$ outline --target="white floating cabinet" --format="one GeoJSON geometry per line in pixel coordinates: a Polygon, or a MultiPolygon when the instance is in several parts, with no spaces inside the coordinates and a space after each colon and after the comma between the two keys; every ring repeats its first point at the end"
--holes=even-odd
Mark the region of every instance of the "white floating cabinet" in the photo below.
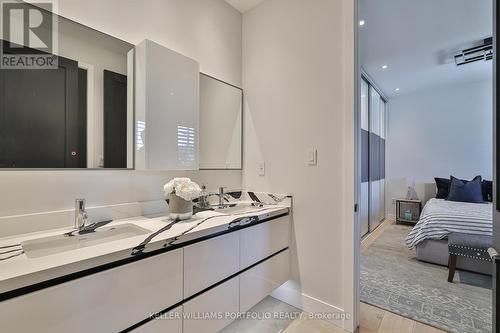
{"type": "Polygon", "coordinates": [[[239,313],[239,277],[235,277],[189,301],[183,305],[185,317],[183,323],[183,333],[214,333],[218,332],[233,321],[232,315],[239,313]]]}
{"type": "Polygon", "coordinates": [[[187,298],[236,273],[239,271],[239,242],[240,244],[239,232],[234,232],[190,245],[184,248],[184,298],[187,298]]]}
{"type": "Polygon", "coordinates": [[[135,46],[135,69],[134,73],[135,85],[135,168],[139,170],[199,170],[198,158],[199,154],[198,136],[199,132],[199,63],[187,57],[149,40],[145,40],[135,46]]]}
{"type": "Polygon", "coordinates": [[[290,274],[290,262],[289,251],[288,249],[244,272],[240,276],[240,311],[243,312],[247,311],[284,283],[289,280],[290,274]]]}
{"type": "Polygon", "coordinates": [[[261,224],[244,229],[240,231],[240,269],[244,269],[289,246],[290,232],[290,216],[287,215],[261,224]]]}
{"type": "Polygon", "coordinates": [[[120,332],[158,312],[181,301],[182,297],[183,275],[183,253],[181,248],[167,253],[148,258],[64,283],[11,299],[0,303],[0,332],[66,333],[111,332],[120,332]]]}

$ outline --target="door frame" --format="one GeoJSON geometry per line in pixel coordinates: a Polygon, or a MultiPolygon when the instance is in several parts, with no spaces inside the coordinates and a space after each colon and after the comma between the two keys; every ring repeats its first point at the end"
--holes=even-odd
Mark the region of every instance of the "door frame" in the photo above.
{"type": "Polygon", "coordinates": [[[98,168],[98,162],[96,162],[94,157],[95,151],[95,106],[94,102],[95,96],[95,89],[94,87],[95,83],[94,79],[95,73],[94,65],[79,61],[78,63],[78,67],[87,71],[87,146],[87,168],[98,168]]]}
{"type": "MultiPolygon", "coordinates": [[[[497,98],[497,94],[500,93],[500,86],[497,81],[498,61],[497,63],[498,48],[497,37],[500,32],[500,27],[496,19],[500,16],[500,6],[498,5],[496,0],[493,0],[493,75],[493,112],[492,116],[493,132],[493,204],[493,245],[498,251],[500,248],[500,198],[498,194],[497,180],[500,175],[500,170],[496,169],[500,167],[500,154],[497,154],[497,149],[500,148],[500,138],[496,130],[500,128],[500,118],[498,114],[500,110],[500,104],[497,98]]],[[[500,328],[498,322],[500,315],[499,311],[500,309],[497,305],[500,296],[500,292],[498,283],[498,263],[495,263],[493,269],[493,279],[492,322],[493,332],[500,332],[500,328]]]]}
{"type": "MultiPolygon", "coordinates": [[[[353,17],[353,54],[354,55],[353,68],[354,76],[353,81],[354,85],[353,90],[354,99],[353,104],[353,127],[354,159],[353,163],[354,169],[354,186],[353,197],[355,205],[354,210],[354,218],[353,239],[353,256],[352,279],[353,293],[351,294],[353,303],[346,303],[346,309],[352,309],[352,316],[351,327],[353,332],[358,329],[360,322],[360,265],[361,237],[360,214],[359,205],[361,197],[361,180],[362,176],[361,155],[361,142],[359,133],[361,128],[361,105],[360,101],[361,91],[361,78],[362,70],[360,65],[359,52],[359,4],[360,0],[353,1],[353,12],[351,17],[353,17]]],[[[349,278],[351,274],[347,274],[349,278]]]]}

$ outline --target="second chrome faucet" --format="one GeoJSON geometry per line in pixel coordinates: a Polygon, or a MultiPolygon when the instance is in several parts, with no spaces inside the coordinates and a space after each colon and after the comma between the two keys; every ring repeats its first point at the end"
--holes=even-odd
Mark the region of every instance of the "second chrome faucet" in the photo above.
{"type": "Polygon", "coordinates": [[[198,199],[198,205],[197,203],[198,208],[202,209],[202,210],[218,208],[218,209],[222,209],[228,207],[228,204],[225,203],[226,200],[227,202],[225,190],[226,187],[219,187],[219,189],[218,193],[211,193],[209,194],[205,192],[206,188],[203,184],[202,189],[204,194],[198,199]],[[213,197],[211,196],[218,196],[218,204],[211,205],[209,202],[209,197],[213,197]]]}

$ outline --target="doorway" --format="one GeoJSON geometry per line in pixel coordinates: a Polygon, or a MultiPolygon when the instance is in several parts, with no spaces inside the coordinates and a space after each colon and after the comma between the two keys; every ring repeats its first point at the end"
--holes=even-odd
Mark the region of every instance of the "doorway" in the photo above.
{"type": "MultiPolygon", "coordinates": [[[[427,1],[358,0],[357,16],[358,78],[356,102],[358,106],[357,143],[358,154],[356,164],[360,170],[356,184],[360,233],[364,237],[361,247],[360,270],[360,298],[363,303],[362,308],[371,307],[369,311],[388,313],[391,319],[373,325],[386,325],[389,320],[394,324],[393,330],[477,332],[491,332],[493,323],[491,263],[464,263],[448,283],[448,236],[454,233],[472,234],[472,240],[483,239],[486,234],[492,237],[494,203],[486,187],[494,183],[492,118],[493,98],[493,1],[474,2],[458,0],[427,1]],[[437,178],[453,183],[451,176],[465,184],[474,181],[482,193],[481,203],[456,201],[448,194],[439,198],[437,178]],[[462,223],[462,231],[444,224],[437,226],[425,236],[418,230],[422,220],[435,218],[435,209],[456,224],[462,223]],[[470,217],[477,212],[481,225],[470,226],[470,217]],[[459,220],[450,213],[463,210],[468,220],[459,220]],[[396,210],[401,201],[404,209],[396,210]],[[372,129],[379,138],[373,138],[372,129]]],[[[370,326],[371,332],[380,329],[370,326]]]]}

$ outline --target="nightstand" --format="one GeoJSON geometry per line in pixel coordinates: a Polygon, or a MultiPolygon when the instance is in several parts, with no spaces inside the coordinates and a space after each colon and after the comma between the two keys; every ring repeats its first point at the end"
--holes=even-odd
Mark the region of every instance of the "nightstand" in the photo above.
{"type": "Polygon", "coordinates": [[[396,201],[396,223],[416,224],[419,220],[422,208],[422,200],[398,199],[396,201]]]}

